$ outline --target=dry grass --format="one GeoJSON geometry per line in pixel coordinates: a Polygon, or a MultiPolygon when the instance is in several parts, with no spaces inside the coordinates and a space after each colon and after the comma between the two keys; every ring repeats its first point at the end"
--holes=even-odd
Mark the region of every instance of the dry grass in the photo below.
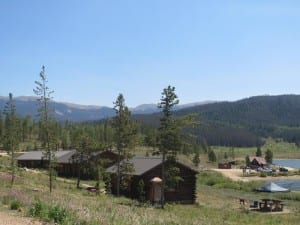
{"type": "MultiPolygon", "coordinates": [[[[211,177],[215,178],[213,187],[200,182],[199,176],[197,187],[197,203],[193,205],[179,205],[175,204],[167,205],[163,211],[148,204],[140,204],[134,200],[123,198],[117,198],[103,194],[97,195],[90,193],[85,190],[77,190],[75,180],[65,179],[56,179],[54,192],[50,195],[47,187],[48,183],[48,178],[46,172],[35,173],[31,171],[19,171],[15,186],[12,191],[7,180],[6,169],[2,168],[2,176],[0,176],[0,204],[3,210],[4,204],[9,204],[7,196],[21,200],[24,204],[23,210],[19,214],[26,215],[31,205],[39,199],[44,203],[50,205],[58,205],[63,208],[67,209],[72,218],[63,224],[91,225],[102,224],[140,225],[145,224],[149,225],[170,224],[189,224],[221,225],[228,224],[232,225],[239,224],[250,225],[254,224],[273,225],[288,225],[299,224],[300,218],[300,202],[298,197],[293,198],[288,196],[276,196],[285,199],[286,206],[290,213],[288,214],[278,214],[272,215],[265,213],[252,212],[246,209],[239,207],[239,198],[244,198],[250,201],[266,197],[266,194],[259,194],[249,191],[245,185],[232,181],[228,181],[224,178],[219,178],[217,174],[211,174],[211,177]],[[227,189],[221,186],[226,183],[227,189]]],[[[4,162],[0,161],[3,166],[7,164],[4,162]]]]}

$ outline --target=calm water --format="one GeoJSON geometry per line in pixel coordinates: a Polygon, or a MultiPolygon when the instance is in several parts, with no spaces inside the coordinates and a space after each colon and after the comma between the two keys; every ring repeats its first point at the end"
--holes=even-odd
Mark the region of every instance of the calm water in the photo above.
{"type": "Polygon", "coordinates": [[[273,160],[273,164],[279,165],[282,166],[297,168],[300,168],[300,160],[292,160],[294,159],[290,160],[290,159],[288,160],[273,160]]]}
{"type": "MultiPolygon", "coordinates": [[[[293,180],[280,180],[273,182],[285,188],[289,188],[291,190],[296,190],[300,191],[300,179],[297,179],[293,180]]],[[[284,166],[288,167],[299,168],[300,170],[300,160],[295,160],[291,159],[293,160],[273,160],[273,164],[279,165],[284,167],[284,166]]]]}
{"type": "Polygon", "coordinates": [[[300,191],[300,182],[299,178],[298,180],[294,179],[296,180],[281,180],[275,181],[273,182],[280,186],[286,188],[287,188],[291,190],[295,190],[300,191]]]}

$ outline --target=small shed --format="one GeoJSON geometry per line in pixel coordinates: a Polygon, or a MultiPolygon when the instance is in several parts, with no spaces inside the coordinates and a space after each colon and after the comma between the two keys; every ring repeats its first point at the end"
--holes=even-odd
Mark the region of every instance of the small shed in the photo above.
{"type": "Polygon", "coordinates": [[[250,161],[250,167],[253,169],[257,169],[259,167],[265,167],[267,164],[266,160],[262,157],[249,157],[250,161]]]}
{"type": "MultiPolygon", "coordinates": [[[[159,180],[162,176],[161,172],[162,166],[162,157],[135,157],[130,160],[132,164],[134,169],[132,173],[127,174],[131,176],[130,183],[128,189],[124,190],[120,190],[121,194],[125,195],[125,196],[137,199],[139,198],[138,190],[139,182],[143,179],[144,186],[144,190],[146,199],[152,201],[157,201],[160,195],[160,184],[159,180]]],[[[196,177],[197,171],[187,166],[180,162],[176,161],[175,165],[179,170],[179,175],[182,179],[174,189],[170,190],[166,190],[164,194],[167,202],[194,203],[196,199],[196,177]]],[[[112,175],[111,184],[113,194],[116,194],[116,176],[117,166],[116,164],[105,170],[112,175]]]]}

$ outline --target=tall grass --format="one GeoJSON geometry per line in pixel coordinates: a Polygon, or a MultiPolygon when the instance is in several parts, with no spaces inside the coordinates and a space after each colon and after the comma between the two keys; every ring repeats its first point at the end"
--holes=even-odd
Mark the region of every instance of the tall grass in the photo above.
{"type": "Polygon", "coordinates": [[[50,196],[47,188],[48,182],[48,177],[44,172],[36,173],[28,171],[19,171],[17,175],[21,178],[16,182],[12,192],[6,184],[7,181],[0,178],[0,193],[1,203],[10,206],[12,202],[18,200],[22,203],[22,207],[27,214],[54,223],[66,225],[72,224],[73,225],[115,225],[169,225],[173,224],[188,225],[192,225],[201,224],[210,225],[239,224],[248,225],[252,224],[293,225],[299,224],[300,219],[299,198],[298,194],[289,199],[289,193],[280,197],[286,201],[286,207],[292,212],[288,214],[276,215],[263,214],[246,210],[240,208],[238,201],[238,197],[249,199],[260,198],[264,197],[264,194],[253,193],[252,189],[260,185],[253,183],[234,182],[215,172],[200,172],[197,178],[197,202],[193,205],[167,204],[164,210],[155,207],[149,204],[141,204],[134,200],[122,197],[118,198],[105,194],[96,195],[83,190],[76,189],[76,184],[75,180],[58,179],[55,181],[56,187],[50,196]]]}
{"type": "Polygon", "coordinates": [[[250,182],[234,181],[226,177],[220,173],[215,172],[211,171],[206,171],[208,172],[201,172],[198,176],[198,183],[210,186],[221,189],[222,188],[230,189],[247,191],[248,192],[253,191],[262,183],[258,182],[250,182]]]}

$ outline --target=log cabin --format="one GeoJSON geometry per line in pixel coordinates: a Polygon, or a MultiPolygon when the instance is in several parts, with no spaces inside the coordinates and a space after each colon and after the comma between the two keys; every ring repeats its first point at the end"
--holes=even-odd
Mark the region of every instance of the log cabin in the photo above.
{"type": "MultiPolygon", "coordinates": [[[[159,181],[162,177],[161,171],[162,169],[162,157],[135,157],[130,160],[133,166],[133,171],[129,174],[131,178],[128,187],[125,189],[121,189],[120,193],[128,197],[138,199],[139,197],[139,182],[143,180],[144,186],[145,198],[150,201],[154,201],[159,198],[156,196],[160,195],[161,189],[159,189],[159,181]]],[[[180,162],[176,161],[175,165],[179,170],[179,175],[182,179],[178,183],[175,188],[165,190],[165,202],[174,202],[191,204],[196,201],[196,177],[197,171],[187,166],[180,162]]],[[[111,174],[111,188],[112,194],[116,194],[116,183],[117,179],[116,177],[117,165],[115,164],[107,169],[106,171],[111,174]]]]}

